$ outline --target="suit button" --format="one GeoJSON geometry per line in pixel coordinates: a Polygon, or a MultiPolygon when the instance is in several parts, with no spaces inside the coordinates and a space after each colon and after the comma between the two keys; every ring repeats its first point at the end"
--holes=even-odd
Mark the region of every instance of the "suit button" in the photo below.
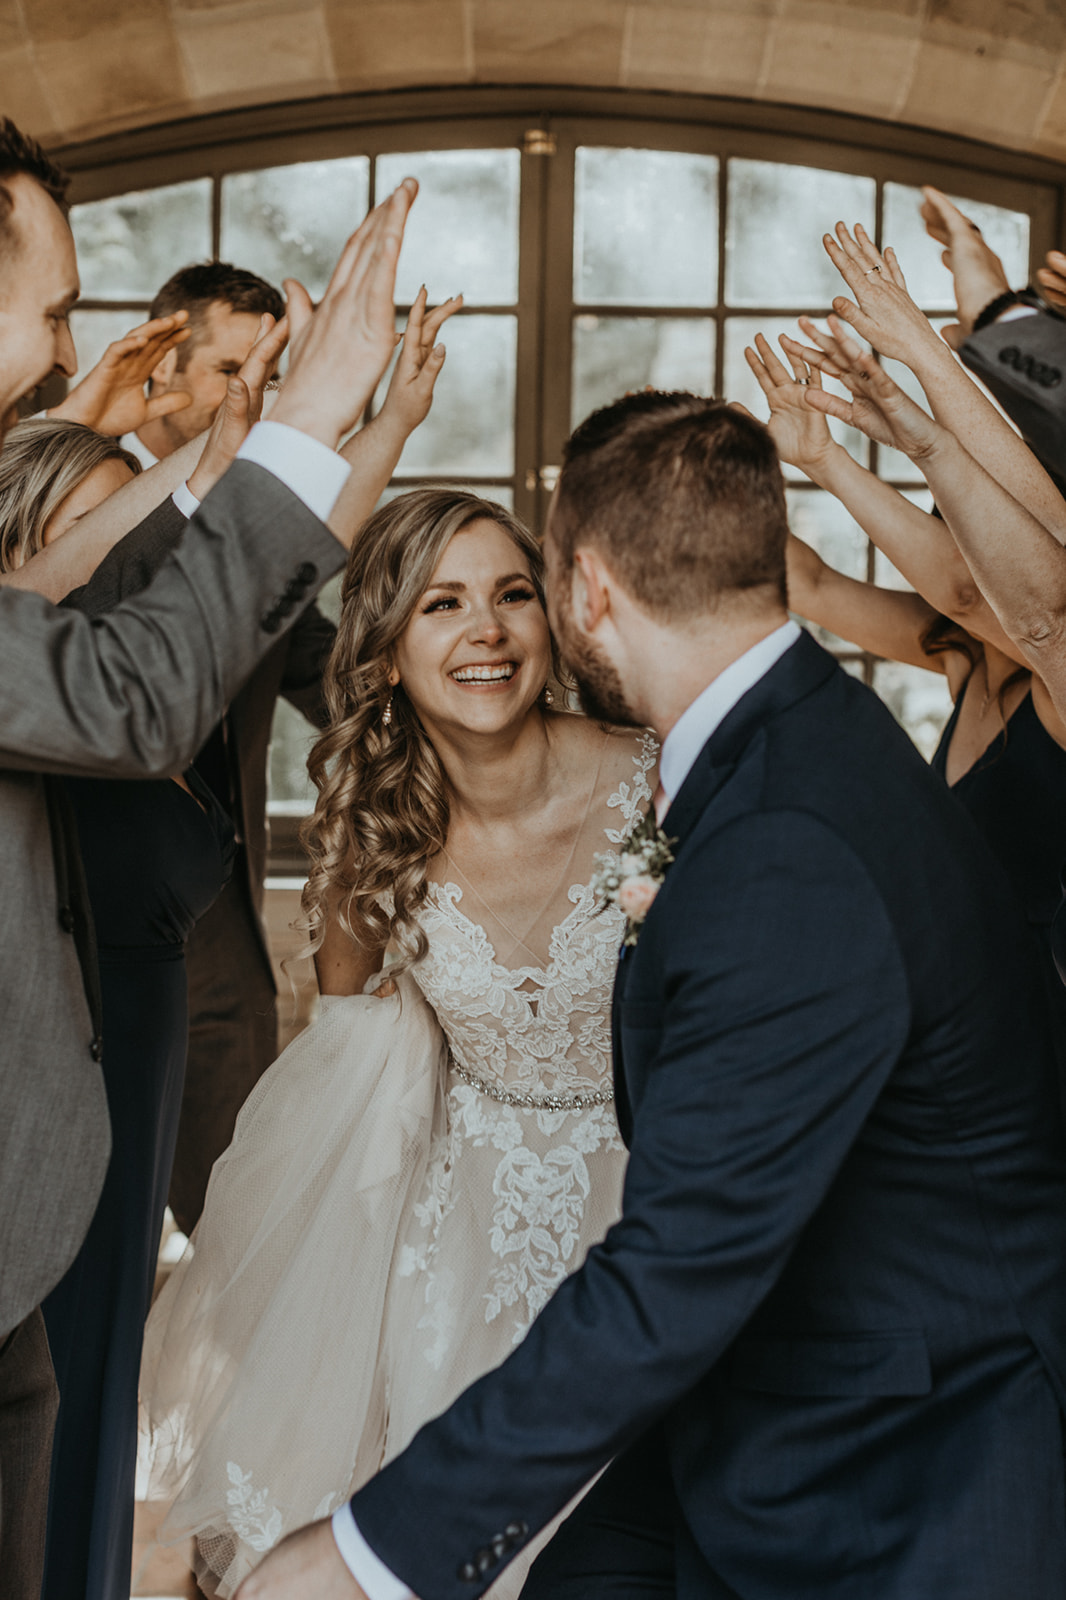
{"type": "Polygon", "coordinates": [[[303,562],[298,568],[296,572],[296,577],[302,584],[306,586],[312,583],[318,577],[318,570],[316,565],[311,562],[303,562]]]}
{"type": "Polygon", "coordinates": [[[271,634],[279,632],[281,627],[282,621],[281,616],[276,612],[271,612],[264,615],[261,619],[260,625],[263,630],[271,634]]]}
{"type": "Polygon", "coordinates": [[[103,1041],[101,1036],[97,1035],[93,1039],[90,1046],[90,1052],[92,1059],[96,1062],[100,1062],[103,1055],[103,1041]]]}
{"type": "Polygon", "coordinates": [[[460,1566],[457,1573],[458,1578],[464,1582],[477,1582],[480,1575],[478,1569],[473,1563],[468,1561],[460,1566]]]}
{"type": "Polygon", "coordinates": [[[476,1563],[478,1574],[483,1576],[488,1573],[495,1564],[491,1552],[487,1549],[483,1549],[478,1552],[476,1559],[476,1563]]]}
{"type": "Polygon", "coordinates": [[[290,615],[295,608],[295,600],[289,595],[283,595],[276,603],[275,609],[279,616],[284,617],[290,615]]]}
{"type": "Polygon", "coordinates": [[[528,1525],[521,1521],[517,1521],[508,1524],[505,1530],[505,1536],[512,1541],[516,1541],[525,1538],[528,1532],[528,1525]]]}
{"type": "Polygon", "coordinates": [[[304,595],[306,591],[306,585],[297,580],[292,580],[286,585],[285,594],[288,597],[295,600],[300,600],[304,595]]]}
{"type": "Polygon", "coordinates": [[[503,1535],[497,1535],[491,1540],[490,1547],[493,1556],[498,1563],[505,1555],[509,1553],[512,1547],[512,1541],[503,1535]]]}
{"type": "Polygon", "coordinates": [[[58,919],[61,927],[67,934],[72,934],[75,927],[75,918],[72,908],[68,905],[64,905],[59,908],[58,919]]]}

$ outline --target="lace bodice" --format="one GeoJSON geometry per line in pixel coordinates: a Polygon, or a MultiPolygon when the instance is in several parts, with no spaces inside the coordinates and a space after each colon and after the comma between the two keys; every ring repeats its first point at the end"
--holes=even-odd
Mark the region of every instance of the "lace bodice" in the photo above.
{"type": "MultiPolygon", "coordinates": [[[[547,965],[506,967],[496,959],[496,951],[484,928],[463,911],[464,889],[451,881],[433,885],[417,918],[429,941],[428,953],[411,972],[440,1020],[460,1076],[510,1104],[549,1103],[545,1109],[560,1109],[575,1102],[596,1104],[610,1079],[610,999],[624,919],[614,907],[599,912],[589,883],[570,885],[566,894],[571,908],[552,930],[547,965]]],[[[652,737],[644,735],[633,758],[633,775],[608,795],[604,804],[621,825],[602,829],[609,846],[621,845],[651,797],[648,774],[654,767],[658,750],[652,737]]]]}

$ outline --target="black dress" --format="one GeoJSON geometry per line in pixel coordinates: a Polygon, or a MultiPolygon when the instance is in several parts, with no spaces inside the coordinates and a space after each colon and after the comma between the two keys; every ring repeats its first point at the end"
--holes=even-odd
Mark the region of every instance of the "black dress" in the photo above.
{"type": "MultiPolygon", "coordinates": [[[[1064,927],[1056,937],[1055,920],[1063,895],[1060,877],[1066,853],[1066,752],[1045,729],[1034,707],[1031,693],[1025,695],[1000,733],[977,760],[953,785],[953,792],[972,815],[1007,872],[1038,941],[1042,974],[1047,986],[1056,1025],[1056,1049],[1066,1105],[1066,991],[1056,969],[1054,944],[1063,942],[1064,927]]],[[[968,684],[959,695],[930,765],[946,778],[947,756],[968,684]]]]}
{"type": "Polygon", "coordinates": [[[69,781],[98,941],[103,1003],[103,1063],[113,1135],[112,1157],[94,1220],[76,1260],[43,1306],[60,1393],[50,1500],[44,1600],[128,1600],[130,1593],[139,1365],[179,1119],[187,1042],[187,993],[184,944],[194,924],[215,899],[227,878],[235,846],[231,820],[201,777],[192,769],[186,775],[192,795],[172,781],[69,781]]]}

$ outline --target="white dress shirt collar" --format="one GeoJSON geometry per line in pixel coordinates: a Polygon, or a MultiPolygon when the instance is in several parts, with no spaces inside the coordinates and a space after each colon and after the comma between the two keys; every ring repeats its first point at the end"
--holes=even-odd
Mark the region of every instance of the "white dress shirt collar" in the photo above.
{"type": "Polygon", "coordinates": [[[661,750],[659,780],[668,802],[675,798],[702,748],[727,715],[740,700],[776,663],[800,636],[800,629],[794,621],[790,620],[764,638],[732,663],[689,705],[668,735],[661,750]]]}

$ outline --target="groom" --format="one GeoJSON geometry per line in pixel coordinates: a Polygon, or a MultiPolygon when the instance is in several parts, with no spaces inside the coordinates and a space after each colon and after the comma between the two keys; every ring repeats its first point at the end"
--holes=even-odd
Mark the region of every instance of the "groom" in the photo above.
{"type": "Polygon", "coordinates": [[[612,1463],[535,1565],[525,1593],[539,1600],[661,1594],[703,1600],[1054,1600],[1066,1593],[1066,1523],[1062,1417],[1066,1380],[1066,1158],[1035,956],[1006,882],[966,816],[874,697],[786,618],[784,486],[766,430],[726,406],[685,395],[637,394],[594,416],[571,439],[547,538],[552,618],[592,714],[651,725],[663,740],[660,809],[675,858],[617,975],[614,1033],[619,1118],[631,1152],[622,1219],[556,1294],[512,1357],[473,1386],[334,1517],[288,1538],[239,1589],[239,1600],[466,1600],[477,1595],[596,1472],[612,1463]]]}

